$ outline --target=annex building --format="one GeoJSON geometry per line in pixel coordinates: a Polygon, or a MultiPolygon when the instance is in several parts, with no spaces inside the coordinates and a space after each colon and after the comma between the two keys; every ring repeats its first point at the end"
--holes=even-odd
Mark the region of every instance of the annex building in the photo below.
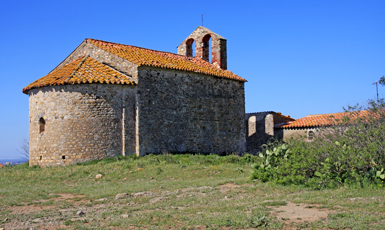
{"type": "Polygon", "coordinates": [[[300,139],[304,141],[311,141],[318,135],[323,133],[324,134],[331,131],[330,128],[335,127],[348,127],[360,120],[367,120],[380,118],[383,111],[377,112],[369,110],[360,110],[362,111],[357,111],[333,113],[324,114],[308,115],[298,119],[294,119],[289,116],[282,115],[280,112],[269,111],[252,113],[246,113],[246,148],[248,153],[256,153],[261,150],[261,146],[272,140],[282,140],[286,142],[293,138],[294,139],[300,139]]]}

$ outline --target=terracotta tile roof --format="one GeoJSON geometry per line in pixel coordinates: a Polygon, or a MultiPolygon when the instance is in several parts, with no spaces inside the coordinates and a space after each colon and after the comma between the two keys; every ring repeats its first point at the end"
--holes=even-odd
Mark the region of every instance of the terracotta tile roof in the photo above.
{"type": "Polygon", "coordinates": [[[135,83],[127,76],[99,62],[92,58],[87,56],[83,56],[72,62],[60,68],[53,71],[47,75],[33,82],[27,86],[23,89],[23,93],[27,94],[29,89],[37,88],[45,86],[62,85],[72,84],[93,83],[118,84],[125,84],[134,85],[135,83]]]}
{"type": "Polygon", "coordinates": [[[230,71],[222,69],[210,63],[198,58],[188,57],[172,53],[165,52],[153,50],[132,46],[98,40],[92,39],[86,39],[86,41],[100,48],[118,56],[127,60],[139,66],[150,66],[163,68],[180,70],[199,73],[205,74],[213,76],[231,79],[239,81],[246,82],[246,80],[234,74],[230,71]]]}
{"type": "Polygon", "coordinates": [[[345,117],[350,118],[350,121],[357,119],[355,118],[371,117],[375,116],[376,113],[369,110],[364,110],[360,111],[350,112],[332,113],[328,114],[310,115],[307,116],[285,124],[280,124],[275,127],[276,128],[295,128],[316,127],[336,125],[342,121],[345,117]]]}

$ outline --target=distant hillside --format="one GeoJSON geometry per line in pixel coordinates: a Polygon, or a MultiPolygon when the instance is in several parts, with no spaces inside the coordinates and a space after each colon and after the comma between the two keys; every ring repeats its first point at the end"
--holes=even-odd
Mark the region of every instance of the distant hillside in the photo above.
{"type": "Polygon", "coordinates": [[[23,163],[27,161],[28,160],[24,159],[19,158],[17,159],[0,159],[0,163],[4,165],[6,165],[8,163],[12,165],[15,165],[23,163]]]}

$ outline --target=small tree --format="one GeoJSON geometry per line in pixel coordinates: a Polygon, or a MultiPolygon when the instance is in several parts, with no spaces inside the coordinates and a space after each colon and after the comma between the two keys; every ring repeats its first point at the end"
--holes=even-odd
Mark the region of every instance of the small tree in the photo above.
{"type": "Polygon", "coordinates": [[[23,138],[23,139],[19,146],[21,148],[16,150],[18,151],[18,152],[22,154],[22,159],[29,160],[29,141],[25,138],[23,138]]]}
{"type": "Polygon", "coordinates": [[[379,83],[380,84],[383,86],[385,85],[385,75],[384,75],[380,78],[379,83]]]}

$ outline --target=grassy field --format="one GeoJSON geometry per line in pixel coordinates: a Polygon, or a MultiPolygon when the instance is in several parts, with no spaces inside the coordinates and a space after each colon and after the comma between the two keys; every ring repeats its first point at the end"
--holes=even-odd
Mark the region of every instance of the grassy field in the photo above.
{"type": "Polygon", "coordinates": [[[0,168],[0,228],[9,229],[124,229],[251,229],[255,228],[278,229],[385,229],[385,194],[382,186],[371,186],[363,188],[342,187],[334,189],[316,191],[296,186],[283,186],[255,181],[250,181],[251,165],[257,158],[251,156],[243,157],[234,156],[192,155],[168,155],[148,156],[139,158],[129,157],[112,158],[75,166],[44,168],[30,168],[25,165],[0,168]],[[99,173],[102,177],[96,178],[99,173]]]}

